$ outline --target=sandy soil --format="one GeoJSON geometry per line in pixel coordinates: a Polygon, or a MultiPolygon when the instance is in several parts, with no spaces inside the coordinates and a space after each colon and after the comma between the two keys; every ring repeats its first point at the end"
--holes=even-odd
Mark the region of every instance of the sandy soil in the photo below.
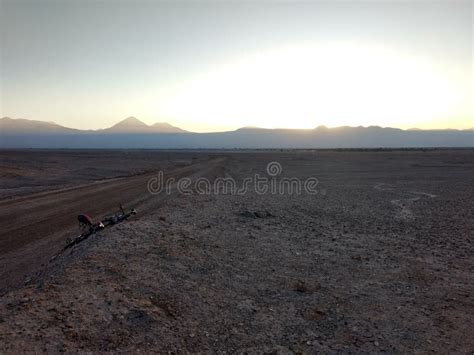
{"type": "Polygon", "coordinates": [[[305,178],[312,176],[319,178],[318,195],[270,194],[260,195],[251,191],[245,194],[181,195],[175,193],[168,199],[155,195],[141,202],[146,213],[94,236],[32,273],[26,285],[9,291],[0,299],[0,351],[32,350],[43,351],[83,350],[96,351],[262,351],[303,352],[323,351],[474,352],[472,334],[474,306],[473,201],[474,151],[442,151],[346,152],[293,152],[229,153],[207,157],[181,175],[193,178],[227,176],[239,180],[256,173],[264,175],[267,162],[278,161],[283,167],[283,176],[305,178]]]}

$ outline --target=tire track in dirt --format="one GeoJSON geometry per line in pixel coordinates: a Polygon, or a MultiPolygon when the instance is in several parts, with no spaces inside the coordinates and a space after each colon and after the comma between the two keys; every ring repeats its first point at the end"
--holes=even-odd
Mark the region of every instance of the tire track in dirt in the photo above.
{"type": "Polygon", "coordinates": [[[417,191],[401,191],[385,183],[379,183],[374,186],[376,190],[384,192],[390,192],[400,194],[410,194],[417,195],[416,197],[404,198],[391,199],[390,202],[394,205],[400,208],[400,210],[397,215],[398,218],[403,219],[409,219],[413,218],[412,207],[413,203],[425,197],[430,198],[436,198],[437,195],[429,193],[417,191]]]}

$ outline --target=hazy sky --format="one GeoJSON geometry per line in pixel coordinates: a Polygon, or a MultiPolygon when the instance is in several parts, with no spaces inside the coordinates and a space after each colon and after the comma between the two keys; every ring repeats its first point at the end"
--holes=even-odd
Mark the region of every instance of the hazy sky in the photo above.
{"type": "Polygon", "coordinates": [[[194,132],[233,129],[243,126],[310,128],[320,125],[376,125],[406,128],[474,128],[473,65],[473,1],[353,1],[303,2],[243,1],[228,2],[178,1],[44,1],[0,0],[1,93],[0,116],[51,121],[74,128],[104,128],[128,116],[134,116],[149,124],[163,120],[194,132]]]}

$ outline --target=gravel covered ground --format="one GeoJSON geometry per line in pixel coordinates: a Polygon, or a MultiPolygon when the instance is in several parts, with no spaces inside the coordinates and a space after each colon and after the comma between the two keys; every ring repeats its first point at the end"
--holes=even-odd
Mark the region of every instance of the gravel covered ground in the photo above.
{"type": "Polygon", "coordinates": [[[473,328],[474,300],[473,220],[474,200],[474,152],[469,150],[453,151],[231,153],[207,177],[227,176],[239,181],[256,173],[263,175],[268,162],[277,161],[284,168],[279,177],[318,178],[317,194],[258,194],[251,188],[247,194],[175,195],[164,203],[147,202],[147,213],[99,233],[59,256],[29,279],[27,284],[2,296],[0,300],[0,351],[36,350],[41,351],[83,350],[92,351],[263,351],[300,352],[325,351],[474,352],[473,328]]]}

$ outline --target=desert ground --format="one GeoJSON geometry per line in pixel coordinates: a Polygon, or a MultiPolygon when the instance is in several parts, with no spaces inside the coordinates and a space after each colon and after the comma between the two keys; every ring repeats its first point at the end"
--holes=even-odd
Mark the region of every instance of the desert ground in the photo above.
{"type": "Polygon", "coordinates": [[[474,149],[432,150],[213,151],[91,150],[6,150],[0,151],[0,352],[35,351],[134,351],[309,352],[473,352],[474,302],[474,149]],[[211,182],[224,177],[240,183],[256,175],[269,177],[266,167],[276,161],[283,170],[269,180],[317,178],[316,193],[290,191],[261,193],[251,183],[244,194],[231,191],[201,192],[194,183],[204,178],[211,182]],[[138,209],[138,215],[95,234],[73,248],[62,251],[67,239],[78,235],[77,214],[86,212],[97,220],[117,211],[119,203],[138,209]],[[177,183],[172,184],[169,191],[151,195],[146,186],[162,171],[166,179],[189,179],[192,191],[182,194],[177,183]]]}

